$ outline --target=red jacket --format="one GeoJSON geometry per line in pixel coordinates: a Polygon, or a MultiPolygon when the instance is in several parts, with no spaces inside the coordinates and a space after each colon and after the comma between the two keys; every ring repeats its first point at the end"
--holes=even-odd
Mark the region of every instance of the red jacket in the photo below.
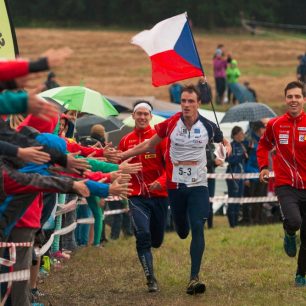
{"type": "MultiPolygon", "coordinates": [[[[165,149],[165,141],[162,141],[156,148],[155,153],[145,153],[133,158],[131,162],[141,162],[143,167],[141,172],[137,173],[136,175],[132,175],[132,180],[131,180],[133,191],[131,196],[158,197],[167,197],[166,180],[166,173],[164,167],[163,153],[165,149]],[[149,185],[155,181],[158,181],[162,187],[162,191],[149,191],[149,185]]],[[[145,129],[136,129],[121,139],[118,149],[123,151],[127,151],[129,149],[150,138],[157,132],[149,126],[145,129]]]]}
{"type": "Polygon", "coordinates": [[[269,166],[268,152],[275,147],[276,153],[273,159],[273,169],[275,173],[275,186],[288,185],[298,189],[306,189],[306,116],[303,111],[298,117],[294,118],[287,113],[285,115],[271,119],[268,123],[266,131],[260,140],[258,145],[257,154],[258,163],[261,169],[269,166]]]}
{"type": "Polygon", "coordinates": [[[66,142],[67,146],[67,151],[71,153],[81,152],[80,153],[80,155],[86,157],[91,154],[94,153],[93,158],[98,157],[103,157],[104,150],[99,148],[95,148],[82,146],[75,141],[74,139],[68,138],[64,138],[66,142]]]}

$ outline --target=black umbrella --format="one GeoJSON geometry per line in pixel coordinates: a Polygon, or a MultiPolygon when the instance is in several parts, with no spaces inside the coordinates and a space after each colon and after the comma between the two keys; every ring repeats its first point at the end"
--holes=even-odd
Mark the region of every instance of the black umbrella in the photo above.
{"type": "Polygon", "coordinates": [[[54,99],[47,97],[43,97],[44,100],[45,98],[45,100],[54,104],[56,104],[57,107],[59,107],[61,113],[63,113],[67,111],[68,109],[64,106],[62,105],[54,99]]]}
{"type": "Polygon", "coordinates": [[[93,115],[85,115],[80,118],[76,120],[76,129],[79,137],[80,136],[88,136],[90,135],[90,131],[93,125],[100,124],[104,127],[106,132],[108,132],[120,129],[123,125],[122,121],[112,116],[105,118],[93,115]]]}
{"type": "Polygon", "coordinates": [[[264,118],[272,118],[276,116],[276,113],[268,106],[266,104],[253,102],[245,102],[247,103],[240,104],[233,107],[228,110],[224,116],[221,121],[221,123],[233,122],[246,121],[252,121],[250,122],[258,121],[264,118]]]}

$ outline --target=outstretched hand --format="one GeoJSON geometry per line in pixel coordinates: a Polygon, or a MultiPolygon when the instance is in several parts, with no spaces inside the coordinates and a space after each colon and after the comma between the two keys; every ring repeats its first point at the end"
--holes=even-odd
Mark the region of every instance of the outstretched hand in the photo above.
{"type": "Polygon", "coordinates": [[[121,177],[119,176],[114,182],[110,184],[109,189],[109,194],[118,196],[124,199],[128,199],[126,198],[132,193],[133,189],[129,188],[132,185],[128,183],[122,183],[121,181],[121,177]]]}
{"type": "Polygon", "coordinates": [[[91,168],[89,164],[85,158],[76,158],[74,157],[80,153],[81,152],[75,152],[77,153],[73,153],[67,154],[67,164],[66,168],[70,171],[74,173],[80,174],[84,171],[88,170],[91,168]]]}
{"type": "Polygon", "coordinates": [[[63,64],[65,60],[73,54],[73,50],[68,47],[63,47],[65,48],[54,49],[50,49],[44,52],[41,56],[47,58],[49,68],[52,68],[63,64]]]}
{"type": "Polygon", "coordinates": [[[129,163],[129,160],[130,162],[132,158],[130,158],[126,160],[119,165],[119,170],[122,170],[122,173],[131,174],[135,174],[140,171],[142,170],[142,163],[129,163]]]}
{"type": "Polygon", "coordinates": [[[17,157],[18,157],[25,162],[30,162],[38,164],[42,164],[46,163],[50,161],[50,156],[48,153],[41,151],[44,148],[41,146],[39,147],[31,147],[23,148],[19,147],[17,153],[17,157]]]}
{"type": "Polygon", "coordinates": [[[90,192],[88,188],[85,183],[88,180],[83,180],[79,181],[74,181],[73,184],[73,190],[80,195],[84,197],[88,197],[90,196],[90,192]]]}
{"type": "Polygon", "coordinates": [[[55,104],[47,102],[46,100],[42,98],[37,95],[41,90],[41,85],[34,90],[28,92],[28,103],[27,112],[33,114],[33,115],[42,119],[48,121],[59,114],[59,109],[55,104]]]}

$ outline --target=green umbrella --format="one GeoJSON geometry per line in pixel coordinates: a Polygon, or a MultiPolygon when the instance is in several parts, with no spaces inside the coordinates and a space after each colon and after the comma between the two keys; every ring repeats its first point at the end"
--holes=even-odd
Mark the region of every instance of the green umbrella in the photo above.
{"type": "Polygon", "coordinates": [[[96,115],[102,117],[107,117],[113,115],[118,115],[118,112],[108,100],[98,92],[82,86],[68,86],[64,87],[59,87],[48,90],[38,94],[42,97],[47,98],[52,98],[67,109],[70,110],[75,110],[80,112],[84,112],[96,115]]]}
{"type": "MultiPolygon", "coordinates": [[[[154,127],[154,125],[164,121],[165,119],[166,121],[166,118],[156,115],[152,114],[152,118],[150,122],[150,126],[153,127],[154,127]]],[[[133,118],[132,119],[132,115],[123,120],[123,122],[126,126],[133,127],[135,126],[135,122],[133,118]]]]}

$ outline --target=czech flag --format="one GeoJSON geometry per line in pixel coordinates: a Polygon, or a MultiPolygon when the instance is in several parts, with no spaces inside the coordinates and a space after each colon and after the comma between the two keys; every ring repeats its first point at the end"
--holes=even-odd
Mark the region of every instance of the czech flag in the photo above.
{"type": "Polygon", "coordinates": [[[203,76],[204,74],[201,63],[199,58],[187,18],[187,14],[184,13],[162,21],[155,25],[152,29],[143,31],[132,38],[131,43],[140,46],[149,55],[152,66],[152,85],[157,86],[166,85],[177,81],[194,77],[203,76]]]}

